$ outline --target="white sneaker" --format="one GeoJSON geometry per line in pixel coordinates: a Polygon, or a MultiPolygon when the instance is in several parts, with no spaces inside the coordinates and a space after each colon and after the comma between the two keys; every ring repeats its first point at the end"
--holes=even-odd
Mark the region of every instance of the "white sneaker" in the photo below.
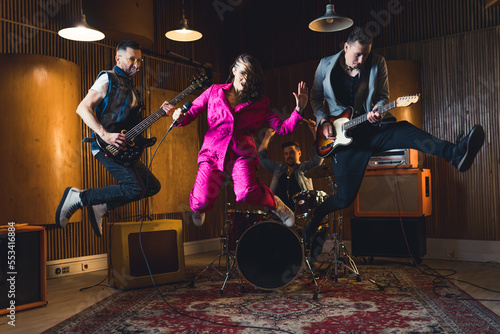
{"type": "Polygon", "coordinates": [[[92,229],[93,229],[95,234],[99,237],[102,235],[102,219],[104,215],[108,212],[107,208],[107,204],[99,204],[97,205],[89,205],[86,207],[92,229]]]}
{"type": "Polygon", "coordinates": [[[198,227],[202,226],[204,224],[205,218],[205,213],[200,213],[192,212],[192,220],[194,225],[198,227]]]}
{"type": "Polygon", "coordinates": [[[68,224],[69,220],[74,213],[79,209],[83,207],[83,204],[80,197],[81,190],[75,188],[69,187],[65,189],[65,190],[59,205],[56,212],[55,221],[56,225],[60,228],[64,228],[68,224]]]}
{"type": "Polygon", "coordinates": [[[276,208],[271,211],[274,213],[279,217],[286,226],[291,227],[295,224],[295,216],[293,211],[284,204],[280,198],[275,195],[276,204],[276,208]]]}

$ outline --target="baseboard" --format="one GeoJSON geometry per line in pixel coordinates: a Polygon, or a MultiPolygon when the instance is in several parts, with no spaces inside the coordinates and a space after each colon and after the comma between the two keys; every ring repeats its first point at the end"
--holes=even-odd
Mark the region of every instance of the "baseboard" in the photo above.
{"type": "MultiPolygon", "coordinates": [[[[465,261],[478,262],[493,262],[500,263],[500,241],[463,240],[457,239],[448,239],[426,238],[427,254],[421,258],[448,260],[465,261]]],[[[332,248],[332,244],[329,239],[325,244],[324,251],[332,248]]],[[[350,241],[344,241],[344,243],[349,252],[351,252],[350,241]]]]}
{"type": "Polygon", "coordinates": [[[441,239],[427,238],[427,255],[423,258],[439,259],[480,262],[495,262],[500,263],[500,241],[463,240],[457,239],[441,239]]]}
{"type": "Polygon", "coordinates": [[[190,255],[213,251],[220,250],[221,246],[221,242],[220,238],[211,238],[213,239],[208,239],[188,242],[184,242],[184,256],[190,255]]]}
{"type": "Polygon", "coordinates": [[[46,267],[47,273],[47,278],[51,278],[60,277],[66,276],[107,269],[107,254],[101,254],[97,255],[66,259],[50,261],[47,261],[46,267]]]}
{"type": "MultiPolygon", "coordinates": [[[[64,259],[60,260],[48,261],[46,266],[47,278],[52,278],[61,277],[99,270],[104,270],[108,268],[107,254],[101,254],[97,255],[64,259]]],[[[184,242],[184,256],[207,252],[220,250],[220,238],[209,239],[189,242],[184,242]]]]}

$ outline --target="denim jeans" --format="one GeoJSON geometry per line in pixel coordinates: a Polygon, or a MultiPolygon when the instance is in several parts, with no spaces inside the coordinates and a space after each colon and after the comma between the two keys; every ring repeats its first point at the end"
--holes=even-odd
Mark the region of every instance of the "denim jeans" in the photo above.
{"type": "Polygon", "coordinates": [[[110,185],[105,187],[94,189],[90,189],[83,191],[80,197],[84,205],[88,205],[107,204],[108,210],[139,200],[145,197],[153,196],[159,192],[161,187],[160,183],[144,164],[140,161],[133,165],[128,167],[123,166],[106,157],[102,152],[98,152],[95,157],[118,182],[118,185],[110,185]]]}

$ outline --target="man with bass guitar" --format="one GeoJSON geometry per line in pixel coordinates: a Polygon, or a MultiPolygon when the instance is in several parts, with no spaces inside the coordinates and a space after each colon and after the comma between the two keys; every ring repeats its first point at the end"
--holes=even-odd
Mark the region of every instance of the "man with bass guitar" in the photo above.
{"type": "MultiPolygon", "coordinates": [[[[86,207],[91,225],[96,235],[101,237],[102,231],[102,217],[111,209],[158,193],[161,186],[157,179],[139,159],[142,149],[127,159],[113,159],[113,155],[122,156],[120,152],[134,151],[130,145],[130,150],[125,150],[130,143],[130,139],[123,130],[128,130],[142,119],[141,111],[143,107],[141,98],[132,80],[134,75],[140,68],[142,61],[140,47],[136,41],[124,40],[117,46],[115,56],[116,64],[111,71],[102,71],[84,99],[80,103],[76,111],[88,127],[92,129],[91,151],[96,158],[118,182],[118,184],[96,189],[81,190],[71,187],[66,188],[57,210],[55,220],[57,227],[64,228],[68,223],[70,218],[76,210],[86,207]]],[[[160,111],[165,116],[174,108],[169,102],[165,101],[160,111]]],[[[154,141],[144,144],[145,139],[138,137],[135,142],[143,147],[152,145],[154,141]]]]}
{"type": "Polygon", "coordinates": [[[464,172],[470,168],[484,141],[484,131],[481,125],[475,125],[469,134],[455,144],[437,138],[405,121],[396,122],[395,118],[386,112],[395,107],[408,105],[418,100],[418,96],[412,96],[389,103],[389,87],[386,63],[383,57],[371,53],[372,36],[357,26],[351,32],[342,50],[333,56],[323,58],[317,68],[311,92],[310,101],[318,123],[317,142],[317,153],[322,157],[331,157],[333,166],[337,192],[317,207],[304,230],[306,243],[310,242],[318,226],[327,214],[349,206],[354,200],[360,187],[369,159],[373,153],[393,149],[409,148],[440,157],[453,164],[460,172],[464,172]]]}

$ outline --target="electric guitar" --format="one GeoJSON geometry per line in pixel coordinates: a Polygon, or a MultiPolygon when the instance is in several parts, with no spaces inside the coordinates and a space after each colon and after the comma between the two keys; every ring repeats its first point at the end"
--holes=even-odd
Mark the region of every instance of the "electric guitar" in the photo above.
{"type": "MultiPolygon", "coordinates": [[[[160,107],[158,110],[139,122],[132,122],[132,124],[122,123],[118,123],[106,130],[110,132],[120,132],[126,134],[126,143],[123,149],[107,143],[95,133],[95,140],[99,148],[107,157],[116,162],[125,166],[130,166],[139,160],[144,149],[153,145],[156,143],[156,137],[148,138],[144,138],[141,134],[154,123],[167,113],[160,107]]],[[[197,78],[193,80],[189,86],[168,103],[175,105],[196,89],[201,88],[210,78],[204,73],[197,78]]]]}
{"type": "MultiPolygon", "coordinates": [[[[353,114],[353,108],[349,107],[343,111],[339,116],[329,116],[328,120],[333,126],[333,137],[336,137],[334,141],[325,138],[321,127],[318,126],[316,138],[316,147],[317,155],[322,158],[325,158],[332,154],[338,146],[347,146],[352,143],[353,139],[346,134],[348,130],[366,121],[367,121],[367,114],[364,114],[353,119],[351,119],[353,114]]],[[[390,103],[380,107],[377,111],[382,114],[396,107],[405,107],[411,104],[416,103],[419,99],[419,95],[409,95],[401,97],[390,103]]]]}

